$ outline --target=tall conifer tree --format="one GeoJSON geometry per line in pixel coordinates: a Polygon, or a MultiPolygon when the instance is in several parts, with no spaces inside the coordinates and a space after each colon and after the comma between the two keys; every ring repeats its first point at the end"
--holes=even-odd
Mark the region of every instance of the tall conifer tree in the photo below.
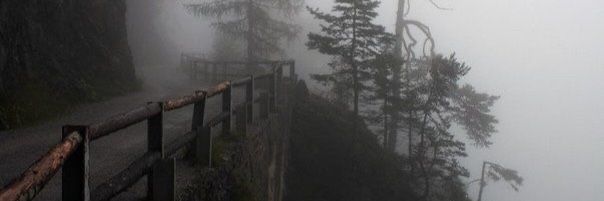
{"type": "Polygon", "coordinates": [[[307,8],[314,17],[326,23],[321,25],[321,33],[309,33],[307,45],[309,49],[318,50],[320,53],[333,56],[344,62],[343,63],[333,62],[329,64],[333,71],[331,74],[321,75],[323,79],[338,81],[342,79],[328,79],[349,75],[352,79],[344,85],[352,86],[354,114],[359,115],[359,99],[360,95],[367,87],[365,83],[369,78],[369,62],[378,55],[381,44],[388,43],[391,37],[384,31],[384,27],[373,23],[373,21],[377,14],[375,10],[379,6],[379,1],[367,0],[335,0],[336,5],[332,8],[332,12],[328,13],[322,12],[317,9],[307,8]]]}
{"type": "Polygon", "coordinates": [[[296,13],[303,0],[212,0],[206,2],[187,4],[185,6],[189,12],[197,16],[208,16],[217,19],[213,22],[212,26],[222,33],[244,41],[246,45],[246,59],[249,61],[256,61],[270,58],[273,54],[279,54],[283,52],[280,43],[286,40],[293,40],[297,35],[299,28],[295,25],[286,21],[277,19],[270,14],[280,14],[283,20],[296,13]]]}

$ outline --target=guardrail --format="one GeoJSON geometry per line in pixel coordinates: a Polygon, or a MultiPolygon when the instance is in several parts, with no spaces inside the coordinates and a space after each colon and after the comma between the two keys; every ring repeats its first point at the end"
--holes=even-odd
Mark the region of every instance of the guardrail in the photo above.
{"type": "Polygon", "coordinates": [[[272,72],[254,76],[250,76],[234,81],[225,81],[216,85],[205,91],[201,90],[189,95],[161,102],[150,102],[143,106],[112,117],[104,121],[90,125],[67,125],[63,127],[63,140],[35,162],[16,179],[0,190],[0,201],[32,200],[45,186],[61,167],[62,169],[62,199],[66,201],[85,201],[92,200],[96,201],[109,200],[133,185],[144,176],[148,176],[147,192],[150,200],[159,201],[167,201],[174,200],[174,175],[175,159],[171,157],[179,150],[185,147],[190,146],[195,162],[202,167],[211,167],[212,136],[211,132],[214,127],[222,123],[222,134],[227,134],[232,131],[246,132],[247,124],[255,122],[254,115],[254,103],[259,104],[259,118],[268,118],[270,111],[276,111],[277,89],[283,82],[283,66],[289,66],[289,79],[295,82],[295,61],[271,61],[272,72]],[[133,162],[124,170],[90,191],[89,180],[89,146],[91,142],[125,128],[143,122],[147,121],[147,138],[148,142],[147,151],[144,155],[133,162]],[[163,135],[163,113],[179,109],[189,105],[193,105],[193,113],[191,130],[166,145],[163,135]],[[211,97],[222,95],[221,113],[211,118],[204,124],[206,100],[211,97]],[[232,89],[237,87],[245,87],[245,102],[233,105],[232,89]],[[268,81],[267,89],[259,89],[259,96],[255,98],[256,83],[262,81],[268,81]]]}
{"type": "Polygon", "coordinates": [[[294,61],[257,61],[253,62],[235,61],[214,61],[208,60],[198,54],[181,54],[181,67],[186,69],[192,79],[196,79],[203,78],[208,81],[215,82],[221,80],[228,79],[239,75],[240,72],[252,69],[259,66],[263,67],[274,68],[275,66],[288,65],[294,61]]]}

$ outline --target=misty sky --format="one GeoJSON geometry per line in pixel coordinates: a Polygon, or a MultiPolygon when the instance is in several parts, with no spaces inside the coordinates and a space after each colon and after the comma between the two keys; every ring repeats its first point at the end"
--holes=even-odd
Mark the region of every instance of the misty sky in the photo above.
{"type": "MultiPolygon", "coordinates": [[[[489,160],[517,170],[526,179],[518,194],[506,185],[489,184],[482,199],[488,201],[604,201],[604,133],[599,129],[604,122],[604,82],[601,78],[604,72],[604,1],[588,0],[440,0],[441,6],[454,8],[450,11],[437,10],[425,0],[412,0],[411,18],[422,21],[429,25],[436,40],[438,52],[444,54],[456,53],[457,57],[473,68],[464,81],[472,84],[479,90],[501,96],[493,111],[500,121],[497,134],[492,138],[495,143],[489,150],[470,149],[470,156],[463,163],[471,172],[471,179],[479,177],[482,160],[489,160]]],[[[208,30],[208,24],[183,13],[182,7],[169,8],[165,12],[177,14],[164,16],[168,26],[163,28],[172,35],[168,38],[186,51],[208,51],[211,47],[211,34],[208,30]]],[[[306,33],[302,33],[299,40],[289,48],[292,57],[298,60],[298,67],[303,73],[325,71],[325,60],[316,59],[317,53],[306,51],[303,45],[306,33]]],[[[378,22],[393,31],[396,5],[396,0],[383,0],[378,22]]],[[[318,25],[304,10],[300,23],[305,27],[318,25]]],[[[332,1],[322,0],[306,0],[309,5],[325,8],[332,1]]],[[[476,182],[470,188],[470,196],[475,200],[478,186],[476,182]]]]}
{"type": "MultiPolygon", "coordinates": [[[[494,201],[604,201],[604,136],[600,126],[604,123],[604,81],[601,77],[604,73],[604,2],[584,0],[571,1],[553,0],[460,0],[441,1],[443,6],[452,7],[453,11],[438,11],[422,0],[412,0],[411,18],[419,19],[430,26],[437,43],[437,50],[445,55],[456,51],[458,57],[471,66],[472,70],[465,80],[481,90],[502,96],[494,111],[500,121],[497,134],[493,139],[495,143],[489,150],[470,149],[470,156],[464,163],[471,171],[473,178],[479,177],[481,160],[490,160],[518,170],[525,179],[525,183],[518,194],[505,185],[490,185],[486,187],[483,200],[494,201]]],[[[383,0],[380,13],[394,13],[395,0],[383,0]]],[[[395,17],[382,15],[379,20],[386,26],[393,27],[395,17]]],[[[470,192],[475,200],[477,186],[475,182],[470,192]]]]}

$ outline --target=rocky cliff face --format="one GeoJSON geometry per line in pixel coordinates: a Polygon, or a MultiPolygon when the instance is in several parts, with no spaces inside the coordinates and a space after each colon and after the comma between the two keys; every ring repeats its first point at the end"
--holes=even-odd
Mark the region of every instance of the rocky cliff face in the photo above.
{"type": "Polygon", "coordinates": [[[56,114],[74,103],[95,100],[132,90],[136,84],[133,64],[127,41],[125,21],[126,6],[124,0],[3,0],[0,4],[0,130],[21,125],[56,114]]]}

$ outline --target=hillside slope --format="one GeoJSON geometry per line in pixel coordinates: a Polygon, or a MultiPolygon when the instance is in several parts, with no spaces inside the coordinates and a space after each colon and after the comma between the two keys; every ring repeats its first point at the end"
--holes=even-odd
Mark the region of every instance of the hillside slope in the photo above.
{"type": "Polygon", "coordinates": [[[356,201],[379,200],[383,201],[394,200],[400,201],[413,200],[414,196],[409,189],[407,176],[403,170],[401,158],[385,150],[379,145],[375,135],[371,133],[363,123],[359,122],[354,126],[353,113],[339,105],[333,104],[318,96],[306,93],[305,86],[299,86],[298,93],[293,113],[289,169],[286,177],[287,187],[285,201],[356,201]]]}

